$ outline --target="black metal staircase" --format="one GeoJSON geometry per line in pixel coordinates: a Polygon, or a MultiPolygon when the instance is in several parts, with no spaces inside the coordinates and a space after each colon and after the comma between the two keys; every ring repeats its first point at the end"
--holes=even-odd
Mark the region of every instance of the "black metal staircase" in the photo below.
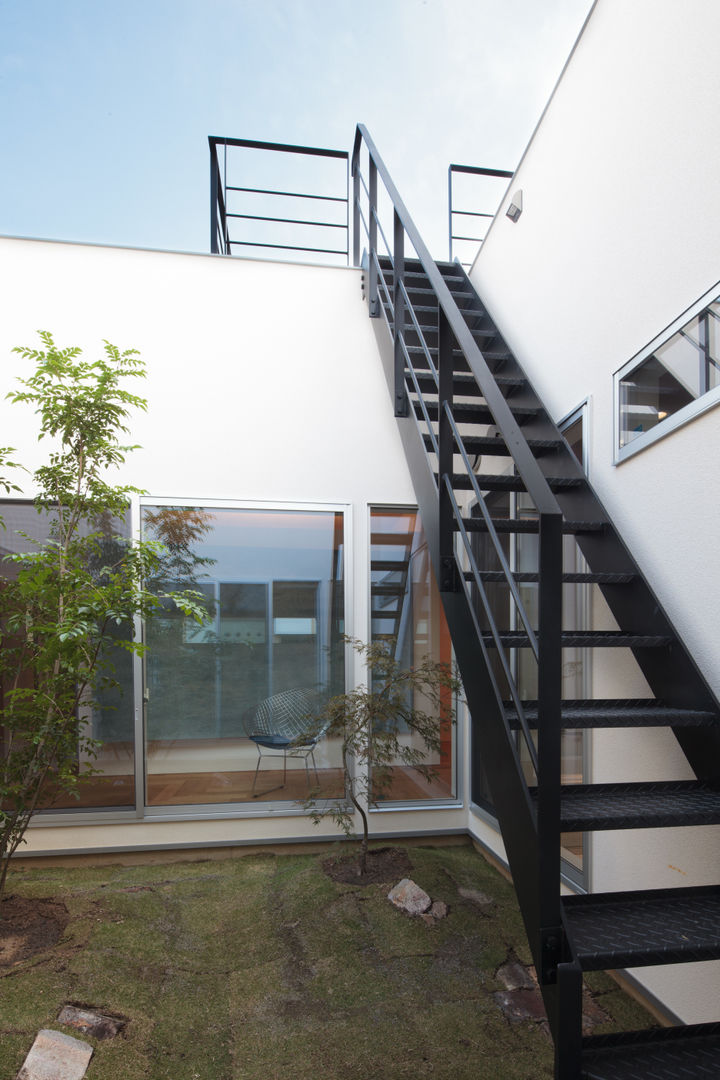
{"type": "Polygon", "coordinates": [[[459,264],[435,264],[430,257],[365,128],[358,127],[353,156],[356,266],[362,226],[368,241],[367,296],[371,315],[387,322],[386,370],[471,715],[474,759],[485,765],[555,1044],[557,1080],[666,1080],[720,1076],[720,1023],[582,1039],[582,971],[720,959],[720,886],[561,896],[560,834],[568,830],[632,829],[720,823],[720,707],[586,479],[580,465],[543,406],[459,264]],[[564,728],[671,727],[696,776],[695,781],[564,786],[561,781],[561,735],[564,728]],[[630,649],[654,696],[643,700],[562,700],[562,650],[567,647],[630,649]],[[599,587],[617,623],[617,630],[562,630],[562,589],[569,584],[599,587]],[[537,568],[517,573],[508,559],[508,535],[537,533],[537,568]],[[534,507],[535,517],[493,517],[492,492],[520,492],[534,507]],[[520,650],[535,658],[538,698],[527,701],[518,682],[516,659],[520,650]],[[573,535],[589,569],[563,572],[563,537],[573,535]],[[393,206],[393,242],[386,241],[378,212],[378,176],[393,206]],[[529,615],[521,587],[536,585],[538,616],[529,615]],[[503,624],[490,591],[504,590],[508,619],[503,624]],[[521,748],[536,781],[527,783],[521,748]],[[478,562],[479,536],[488,559],[478,562]]]}

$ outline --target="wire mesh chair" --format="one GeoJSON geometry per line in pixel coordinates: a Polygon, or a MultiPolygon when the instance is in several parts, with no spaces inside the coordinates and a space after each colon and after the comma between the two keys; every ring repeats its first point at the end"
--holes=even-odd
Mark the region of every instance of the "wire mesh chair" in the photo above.
{"type": "Polygon", "coordinates": [[[287,758],[294,758],[304,760],[307,784],[310,788],[309,761],[312,761],[317,783],[319,778],[313,751],[324,734],[327,727],[318,728],[314,718],[321,703],[320,696],[316,690],[307,688],[296,688],[279,693],[265,699],[244,714],[243,723],[247,737],[255,743],[259,753],[251,791],[252,797],[256,798],[255,790],[261,761],[265,757],[283,757],[283,783],[270,791],[285,787],[287,775],[287,758]]]}

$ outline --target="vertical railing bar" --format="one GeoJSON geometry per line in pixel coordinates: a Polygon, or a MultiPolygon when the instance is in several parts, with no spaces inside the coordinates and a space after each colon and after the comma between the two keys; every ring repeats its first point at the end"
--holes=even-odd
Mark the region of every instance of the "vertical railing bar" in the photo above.
{"type": "Polygon", "coordinates": [[[439,305],[438,310],[438,387],[439,391],[438,408],[438,475],[439,497],[438,507],[439,521],[439,553],[441,573],[440,590],[446,592],[456,592],[458,587],[457,572],[454,550],[454,523],[452,509],[448,496],[448,484],[452,485],[453,471],[454,445],[453,434],[449,418],[452,412],[454,388],[453,353],[454,340],[446,314],[439,305]]]}
{"type": "Polygon", "coordinates": [[[453,169],[451,164],[448,168],[448,200],[449,214],[448,218],[449,236],[449,261],[453,262],[453,201],[452,197],[453,183],[453,169]]]}
{"type": "Polygon", "coordinates": [[[406,310],[410,315],[414,328],[418,335],[420,343],[427,361],[435,383],[439,387],[439,376],[423,331],[419,323],[413,306],[408,295],[406,286],[403,283],[403,294],[407,306],[406,310]]]}
{"type": "Polygon", "coordinates": [[[211,218],[211,253],[218,254],[218,239],[219,235],[218,220],[218,193],[219,171],[217,161],[216,144],[210,141],[210,170],[211,174],[210,178],[211,218]]]}
{"type": "Polygon", "coordinates": [[[222,186],[223,214],[222,240],[225,254],[229,254],[228,231],[229,228],[227,220],[227,141],[224,144],[224,160],[222,186]]]}
{"type": "MultiPolygon", "coordinates": [[[[403,351],[412,382],[414,391],[418,398],[418,402],[420,406],[432,446],[432,451],[439,460],[439,445],[432,426],[432,422],[425,399],[418,381],[416,370],[413,364],[404,339],[403,338],[402,345],[403,351]]],[[[417,415],[415,415],[416,422],[419,426],[417,415]]]]}
{"type": "MultiPolygon", "coordinates": [[[[393,257],[392,251],[386,237],[376,209],[374,212],[374,218],[377,229],[384,244],[387,255],[392,263],[393,257]]],[[[377,240],[376,242],[376,249],[377,247],[377,240]]]]}
{"type": "MultiPolygon", "coordinates": [[[[473,579],[488,619],[489,629],[496,647],[498,659],[502,667],[526,744],[530,761],[537,777],[538,769],[538,756],[527,721],[513,672],[509,665],[493,615],[491,606],[484,586],[479,576],[469,537],[451,487],[446,478],[449,497],[462,541],[472,567],[473,579]]],[[[465,594],[478,639],[486,660],[488,655],[483,631],[479,624],[464,577],[460,576],[459,580],[465,594]]],[[[495,686],[495,679],[491,666],[488,662],[488,670],[495,686]]],[[[496,690],[498,703],[502,708],[502,696],[496,690]]]]}
{"type": "Polygon", "coordinates": [[[408,399],[404,381],[405,359],[403,353],[405,329],[405,299],[404,284],[405,266],[404,243],[405,234],[403,225],[397,211],[394,211],[393,252],[394,363],[395,381],[395,417],[404,417],[408,416],[408,399]]]}
{"type": "Polygon", "coordinates": [[[346,265],[350,266],[350,161],[349,156],[346,159],[346,265]]]}
{"type": "Polygon", "coordinates": [[[377,250],[377,167],[371,155],[369,155],[368,173],[369,177],[369,233],[370,257],[369,278],[368,301],[370,318],[378,317],[377,270],[374,256],[377,250]]]}
{"type": "Polygon", "coordinates": [[[482,513],[499,562],[529,640],[530,647],[536,660],[539,658],[539,648],[537,638],[529,617],[520,596],[518,588],[506,559],[491,517],[479,487],[460,433],[452,416],[449,420],[455,442],[461,455],[466,472],[470,479],[477,503],[482,513]]]}
{"type": "Polygon", "coordinates": [[[538,728],[538,810],[540,945],[542,952],[541,980],[545,983],[554,981],[562,943],[560,891],[560,868],[561,702],[562,698],[562,516],[557,513],[541,513],[539,517],[538,728]]]}

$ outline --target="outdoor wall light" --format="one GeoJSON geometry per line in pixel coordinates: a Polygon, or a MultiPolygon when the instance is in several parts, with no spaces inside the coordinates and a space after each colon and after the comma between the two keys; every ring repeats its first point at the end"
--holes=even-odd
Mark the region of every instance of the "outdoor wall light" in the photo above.
{"type": "Polygon", "coordinates": [[[522,212],[522,190],[518,189],[513,195],[505,214],[514,222],[517,222],[522,212]]]}

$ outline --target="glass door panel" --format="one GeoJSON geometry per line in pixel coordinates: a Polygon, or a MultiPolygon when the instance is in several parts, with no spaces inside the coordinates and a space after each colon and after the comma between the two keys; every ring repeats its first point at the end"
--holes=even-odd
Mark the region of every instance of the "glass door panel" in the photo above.
{"type": "Polygon", "coordinates": [[[329,798],[342,796],[339,746],[324,738],[303,755],[290,745],[298,730],[312,727],[312,714],[324,697],[344,691],[343,514],[331,511],[296,511],[146,506],[143,511],[144,535],[165,543],[166,551],[161,572],[152,584],[158,591],[191,587],[202,594],[206,616],[201,625],[183,616],[169,602],[146,629],[145,706],[147,801],[150,806],[269,800],[293,801],[304,798],[311,784],[329,798]],[[296,727],[292,738],[287,734],[291,723],[296,727]]]}

